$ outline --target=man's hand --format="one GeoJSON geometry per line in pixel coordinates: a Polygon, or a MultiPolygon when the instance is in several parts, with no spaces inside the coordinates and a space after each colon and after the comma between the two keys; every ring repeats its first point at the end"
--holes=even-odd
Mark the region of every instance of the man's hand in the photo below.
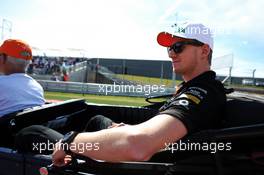
{"type": "Polygon", "coordinates": [[[67,164],[71,161],[71,156],[65,154],[65,153],[61,148],[61,143],[60,141],[56,143],[55,148],[52,155],[52,161],[54,165],[59,167],[63,166],[67,164]]]}

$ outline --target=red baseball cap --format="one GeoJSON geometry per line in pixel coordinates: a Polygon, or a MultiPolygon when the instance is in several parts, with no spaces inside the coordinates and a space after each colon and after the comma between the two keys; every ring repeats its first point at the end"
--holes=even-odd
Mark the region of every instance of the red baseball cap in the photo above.
{"type": "Polygon", "coordinates": [[[11,57],[19,59],[30,60],[32,59],[32,52],[31,48],[28,44],[21,40],[13,39],[8,39],[7,41],[6,39],[0,47],[0,53],[3,53],[11,57]]]}
{"type": "Polygon", "coordinates": [[[209,46],[213,51],[213,38],[211,30],[207,27],[206,27],[202,24],[188,24],[185,28],[181,33],[169,34],[171,33],[163,32],[159,33],[157,37],[157,41],[160,45],[165,47],[169,47],[176,42],[178,42],[191,39],[195,39],[205,44],[209,45],[209,46]]]}

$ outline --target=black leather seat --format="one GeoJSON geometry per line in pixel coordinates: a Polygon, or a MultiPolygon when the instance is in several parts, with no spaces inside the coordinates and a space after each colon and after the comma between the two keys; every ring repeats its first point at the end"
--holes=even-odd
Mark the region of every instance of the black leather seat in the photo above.
{"type": "Polygon", "coordinates": [[[264,102],[254,100],[246,98],[232,98],[234,99],[230,99],[227,101],[226,112],[226,116],[223,123],[223,127],[233,127],[258,124],[264,123],[264,102]]]}

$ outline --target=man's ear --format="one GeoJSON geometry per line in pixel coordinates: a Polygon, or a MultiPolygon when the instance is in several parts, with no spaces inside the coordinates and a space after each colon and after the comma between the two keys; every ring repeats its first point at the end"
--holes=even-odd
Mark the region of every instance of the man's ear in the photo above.
{"type": "Polygon", "coordinates": [[[206,58],[207,60],[209,53],[210,55],[210,49],[209,45],[205,44],[202,46],[202,54],[203,58],[206,58]]]}
{"type": "Polygon", "coordinates": [[[3,54],[2,57],[1,61],[3,61],[0,63],[5,64],[7,60],[7,55],[3,54]]]}
{"type": "Polygon", "coordinates": [[[0,55],[1,59],[0,57],[0,64],[3,64],[5,61],[4,55],[0,55]]]}

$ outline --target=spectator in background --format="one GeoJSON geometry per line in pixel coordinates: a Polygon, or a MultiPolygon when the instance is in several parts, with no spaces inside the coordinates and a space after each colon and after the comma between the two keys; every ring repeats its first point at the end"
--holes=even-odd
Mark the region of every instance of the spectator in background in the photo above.
{"type": "Polygon", "coordinates": [[[51,77],[51,80],[54,81],[59,81],[58,76],[57,77],[56,73],[53,73],[51,77]]]}
{"type": "Polygon", "coordinates": [[[65,60],[60,60],[63,58],[59,57],[51,57],[43,56],[45,57],[37,56],[32,58],[32,63],[29,65],[31,70],[28,70],[31,72],[35,74],[46,74],[44,75],[50,74],[57,73],[57,74],[61,72],[61,70],[66,69],[66,66],[70,71],[76,64],[76,63],[84,61],[83,59],[75,58],[65,58],[65,60]]]}
{"type": "Polygon", "coordinates": [[[69,76],[66,70],[63,70],[63,75],[62,80],[65,81],[69,81],[69,76]]]}
{"type": "Polygon", "coordinates": [[[20,40],[8,39],[1,45],[0,50],[0,71],[3,75],[0,76],[0,117],[10,113],[22,110],[26,108],[42,105],[45,103],[43,92],[43,89],[40,84],[31,77],[26,74],[27,67],[32,59],[32,52],[30,46],[24,42],[20,40]]]}

